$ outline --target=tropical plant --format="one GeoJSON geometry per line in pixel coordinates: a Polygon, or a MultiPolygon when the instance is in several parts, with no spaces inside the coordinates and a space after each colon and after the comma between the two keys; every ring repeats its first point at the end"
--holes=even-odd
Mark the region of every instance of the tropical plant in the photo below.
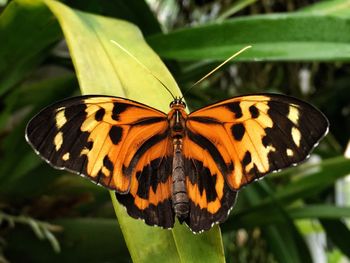
{"type": "Polygon", "coordinates": [[[0,28],[0,225],[0,262],[72,262],[78,260],[92,262],[225,262],[313,262],[313,250],[304,239],[312,233],[323,233],[327,236],[328,256],[336,263],[340,256],[350,257],[350,233],[344,218],[350,217],[350,206],[341,207],[334,204],[334,183],[350,173],[350,161],[343,156],[350,132],[350,81],[350,67],[346,63],[350,58],[350,1],[326,1],[311,5],[310,1],[261,1],[243,0],[228,4],[224,1],[213,1],[206,3],[190,1],[127,1],[99,1],[93,0],[60,2],[51,0],[15,0],[9,2],[1,1],[0,28]],[[329,134],[306,163],[270,176],[241,190],[237,203],[226,223],[203,234],[194,235],[184,226],[177,223],[172,231],[148,227],[142,222],[130,218],[116,201],[113,193],[71,174],[53,169],[36,156],[24,139],[24,128],[29,119],[43,107],[57,100],[81,93],[115,95],[130,98],[167,111],[171,97],[154,76],[159,77],[174,94],[181,94],[176,82],[186,94],[186,100],[191,109],[235,95],[256,92],[279,92],[299,97],[316,105],[328,116],[331,125],[329,134]],[[187,89],[197,80],[236,51],[247,45],[254,46],[194,88],[187,89]],[[129,54],[113,44],[111,39],[126,48],[129,54]],[[148,70],[141,66],[132,56],[136,57],[148,70]],[[110,197],[117,216],[115,220],[110,197]],[[166,62],[166,68],[158,55],[166,62]]]}

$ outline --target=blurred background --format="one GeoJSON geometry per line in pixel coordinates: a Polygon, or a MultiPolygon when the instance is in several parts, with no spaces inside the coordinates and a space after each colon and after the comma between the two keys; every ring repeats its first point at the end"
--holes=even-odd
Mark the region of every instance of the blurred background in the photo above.
{"type": "MultiPolygon", "coordinates": [[[[236,34],[242,39],[259,38],[257,49],[226,65],[186,93],[186,100],[191,110],[237,95],[259,92],[283,93],[303,99],[318,107],[330,120],[330,132],[304,164],[272,175],[243,189],[228,221],[221,226],[226,262],[350,262],[350,233],[347,219],[350,214],[350,162],[344,157],[350,138],[350,44],[350,1],[274,0],[210,0],[149,0],[145,1],[133,0],[126,4],[122,1],[68,0],[63,2],[72,8],[92,13],[130,21],[138,26],[149,44],[159,54],[184,92],[195,82],[233,53],[225,41],[236,34]],[[212,39],[202,32],[221,32],[223,46],[206,46],[212,39]],[[231,21],[241,23],[242,32],[225,30],[231,21]],[[266,17],[273,21],[266,31],[259,30],[266,17]],[[276,37],[274,27],[286,26],[282,34],[276,37]],[[303,50],[303,42],[314,43],[314,48],[303,50]],[[192,34],[197,38],[184,44],[184,37],[192,34]],[[286,53],[275,51],[287,49],[286,53]],[[280,16],[270,17],[281,12],[280,16]]],[[[108,191],[81,178],[52,168],[36,155],[24,140],[24,128],[29,119],[43,107],[63,98],[80,94],[77,78],[62,32],[56,20],[43,14],[40,7],[27,5],[27,1],[0,1],[0,262],[75,262],[79,260],[89,262],[132,262],[117,222],[108,191]]]]}

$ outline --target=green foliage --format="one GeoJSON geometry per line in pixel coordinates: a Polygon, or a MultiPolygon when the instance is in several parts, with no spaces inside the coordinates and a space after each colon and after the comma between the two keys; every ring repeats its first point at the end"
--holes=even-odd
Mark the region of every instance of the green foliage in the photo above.
{"type": "Polygon", "coordinates": [[[144,1],[134,0],[127,5],[122,1],[64,1],[66,4],[49,0],[13,0],[0,11],[0,161],[0,218],[6,219],[0,225],[0,258],[12,262],[75,262],[79,260],[91,262],[213,262],[269,262],[312,262],[312,256],[304,238],[307,233],[298,222],[313,219],[337,250],[329,256],[339,259],[339,251],[349,257],[350,231],[342,219],[350,216],[349,207],[338,207],[331,201],[334,197],[333,187],[336,180],[350,174],[350,161],[342,157],[350,132],[349,100],[350,67],[344,63],[349,60],[350,1],[329,1],[311,6],[306,0],[302,7],[296,7],[286,13],[265,14],[264,1],[243,0],[231,5],[221,4],[222,11],[201,25],[189,26],[194,23],[186,12],[205,17],[212,4],[201,6],[179,6],[176,20],[167,23],[169,34],[162,33],[161,26],[144,1]],[[181,93],[174,79],[185,89],[214,67],[216,61],[222,61],[247,44],[254,46],[224,68],[187,93],[186,100],[190,106],[199,106],[245,92],[267,91],[282,92],[308,100],[323,109],[331,122],[330,134],[315,151],[321,160],[288,169],[243,189],[229,219],[220,227],[215,227],[202,235],[194,235],[184,226],[178,224],[170,231],[148,227],[142,222],[130,218],[116,201],[113,194],[78,177],[54,170],[36,156],[24,140],[24,128],[30,117],[43,107],[55,101],[78,93],[89,94],[105,94],[126,97],[154,106],[166,112],[171,97],[155,77],[160,78],[176,96],[181,93]],[[298,76],[302,69],[310,69],[309,91],[300,90],[298,76]],[[150,70],[148,71],[129,55],[109,40],[115,40],[150,70]],[[63,232],[51,232],[50,225],[62,226],[63,232]],[[166,61],[172,77],[157,54],[166,61]],[[110,201],[110,195],[118,220],[117,224],[110,201]],[[12,227],[13,220],[24,225],[12,227]],[[289,61],[294,63],[281,63],[275,61],[289,61]],[[237,17],[229,18],[234,13],[237,17]]]}
{"type": "Polygon", "coordinates": [[[62,231],[62,227],[48,224],[48,223],[38,221],[33,219],[33,218],[22,216],[14,216],[10,215],[0,212],[0,222],[3,223],[7,223],[11,228],[15,228],[16,224],[24,224],[30,227],[33,232],[39,240],[43,240],[45,239],[49,241],[54,251],[54,252],[59,253],[61,249],[59,244],[53,233],[54,232],[62,231]]]}
{"type": "Polygon", "coordinates": [[[248,45],[253,45],[252,49],[236,58],[237,61],[250,61],[254,60],[263,61],[274,61],[278,60],[291,61],[311,61],[350,61],[350,48],[349,44],[350,40],[350,29],[348,25],[350,17],[339,17],[332,13],[320,16],[318,13],[300,12],[286,14],[281,14],[259,15],[239,18],[225,21],[221,23],[213,23],[193,28],[180,29],[165,35],[161,34],[148,37],[148,41],[158,54],[165,58],[183,61],[207,59],[223,60],[232,55],[233,51],[237,51],[241,48],[248,45]]]}

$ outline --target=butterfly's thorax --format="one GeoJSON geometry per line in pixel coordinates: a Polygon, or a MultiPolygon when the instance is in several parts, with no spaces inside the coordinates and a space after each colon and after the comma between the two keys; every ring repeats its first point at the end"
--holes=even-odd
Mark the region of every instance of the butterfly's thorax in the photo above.
{"type": "Polygon", "coordinates": [[[187,114],[184,110],[183,108],[174,108],[169,112],[168,117],[168,119],[172,138],[183,138],[184,136],[185,128],[185,124],[187,116],[187,114]]]}
{"type": "Polygon", "coordinates": [[[173,153],[172,186],[172,202],[176,216],[179,218],[180,222],[185,220],[189,213],[189,200],[186,188],[186,178],[184,168],[184,159],[182,150],[183,146],[183,138],[185,134],[185,126],[187,115],[185,111],[185,104],[180,101],[176,100],[170,105],[171,109],[168,115],[168,120],[170,128],[171,136],[173,143],[173,153]]]}

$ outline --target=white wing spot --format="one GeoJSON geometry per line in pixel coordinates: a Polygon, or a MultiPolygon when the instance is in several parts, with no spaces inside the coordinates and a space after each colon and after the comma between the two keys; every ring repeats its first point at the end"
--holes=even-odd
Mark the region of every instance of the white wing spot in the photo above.
{"type": "Polygon", "coordinates": [[[70,153],[68,152],[66,153],[62,156],[62,160],[67,161],[69,159],[70,155],[70,153]]]}
{"type": "Polygon", "coordinates": [[[61,148],[63,141],[63,134],[62,132],[58,132],[54,139],[54,142],[56,151],[57,151],[61,148]]]}
{"type": "Polygon", "coordinates": [[[275,147],[271,145],[267,145],[266,148],[268,152],[275,152],[276,150],[276,148],[275,147]]]}
{"type": "Polygon", "coordinates": [[[288,148],[286,151],[287,156],[292,157],[294,154],[294,152],[290,149],[288,148]]]}
{"type": "Polygon", "coordinates": [[[292,121],[294,124],[298,124],[299,116],[299,111],[297,107],[293,105],[292,104],[289,108],[289,110],[288,119],[292,121]]]}
{"type": "Polygon", "coordinates": [[[66,116],[65,118],[64,109],[66,108],[62,107],[56,110],[57,113],[55,117],[56,123],[56,127],[59,129],[61,129],[67,121],[66,116]]]}
{"type": "Polygon", "coordinates": [[[300,131],[295,127],[293,127],[291,131],[293,140],[295,144],[299,147],[300,147],[301,135],[300,131]]]}

